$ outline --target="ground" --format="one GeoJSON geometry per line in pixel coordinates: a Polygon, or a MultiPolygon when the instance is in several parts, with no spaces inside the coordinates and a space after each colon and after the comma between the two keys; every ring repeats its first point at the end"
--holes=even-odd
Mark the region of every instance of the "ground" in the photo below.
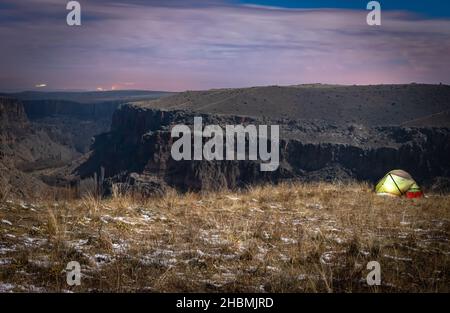
{"type": "Polygon", "coordinates": [[[166,196],[147,199],[137,199],[117,195],[105,200],[93,196],[58,202],[44,200],[28,202],[4,198],[0,205],[0,292],[177,292],[449,292],[450,280],[449,244],[450,222],[450,196],[429,194],[423,199],[381,197],[374,194],[371,186],[364,184],[288,184],[254,187],[239,192],[223,191],[202,194],[169,192],[166,196]],[[80,262],[82,269],[81,286],[67,286],[65,267],[70,260],[80,262]],[[378,261],[381,267],[381,286],[369,286],[366,281],[369,261],[378,261]]]}

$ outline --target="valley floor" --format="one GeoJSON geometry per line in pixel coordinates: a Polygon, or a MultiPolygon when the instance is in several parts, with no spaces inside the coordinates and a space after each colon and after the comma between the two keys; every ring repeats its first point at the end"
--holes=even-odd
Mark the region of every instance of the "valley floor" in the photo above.
{"type": "Polygon", "coordinates": [[[100,200],[94,197],[67,201],[39,201],[28,203],[15,200],[4,200],[0,205],[0,292],[278,292],[450,292],[450,196],[430,195],[426,198],[414,200],[376,196],[368,185],[360,184],[288,184],[276,186],[255,187],[236,193],[226,191],[204,194],[179,194],[172,192],[163,197],[142,200],[121,196],[100,200]],[[81,263],[81,286],[67,286],[65,267],[70,260],[81,263]],[[369,261],[378,261],[381,266],[381,286],[369,286],[366,281],[369,261]]]}

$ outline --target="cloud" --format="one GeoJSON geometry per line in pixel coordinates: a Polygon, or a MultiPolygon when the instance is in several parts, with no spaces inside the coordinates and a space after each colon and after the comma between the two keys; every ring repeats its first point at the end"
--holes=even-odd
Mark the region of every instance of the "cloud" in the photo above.
{"type": "Polygon", "coordinates": [[[0,88],[25,88],[44,78],[53,88],[95,89],[99,86],[128,86],[116,82],[133,81],[133,88],[177,90],[262,85],[310,83],[314,82],[350,84],[428,82],[433,83],[441,82],[450,83],[447,71],[450,65],[450,19],[423,19],[405,12],[387,12],[383,14],[383,26],[370,28],[365,22],[367,11],[345,10],[276,10],[263,7],[235,6],[219,1],[205,5],[197,1],[133,1],[103,0],[82,6],[82,27],[68,27],[65,23],[65,8],[56,0],[39,1],[41,6],[32,8],[33,0],[26,10],[24,1],[14,1],[15,5],[0,9],[0,18],[8,10],[11,20],[0,22],[0,38],[2,42],[0,88]],[[31,17],[43,14],[35,20],[31,17]]]}

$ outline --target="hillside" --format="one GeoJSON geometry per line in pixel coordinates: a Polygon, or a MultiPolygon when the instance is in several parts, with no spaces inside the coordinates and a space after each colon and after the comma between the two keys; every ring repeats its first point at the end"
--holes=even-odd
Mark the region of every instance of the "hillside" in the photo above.
{"type": "Polygon", "coordinates": [[[146,91],[118,91],[114,92],[89,92],[85,93],[61,92],[54,93],[36,92],[25,92],[17,94],[8,94],[0,97],[0,153],[1,189],[21,197],[36,196],[47,196],[50,190],[47,185],[42,182],[42,175],[47,175],[60,167],[66,166],[89,151],[94,136],[108,131],[110,126],[113,113],[124,102],[135,99],[153,99],[165,93],[146,91]]]}
{"type": "MultiPolygon", "coordinates": [[[[353,123],[370,126],[391,125],[400,125],[409,121],[450,110],[450,86],[442,85],[420,85],[412,84],[408,85],[343,86],[325,85],[304,85],[284,87],[275,86],[232,89],[223,89],[203,91],[189,91],[152,101],[138,102],[140,106],[158,109],[171,110],[189,110],[203,113],[216,114],[241,115],[245,116],[312,120],[319,119],[334,123],[343,124],[353,123]]],[[[450,127],[450,120],[447,115],[437,126],[445,126],[450,127]]],[[[431,121],[420,126],[436,126],[431,121]]]]}
{"type": "Polygon", "coordinates": [[[0,96],[0,198],[6,197],[10,195],[15,195],[25,198],[32,196],[42,196],[48,191],[48,187],[37,178],[31,175],[24,173],[25,168],[38,167],[43,164],[57,163],[61,166],[68,163],[71,159],[72,155],[70,148],[53,141],[46,133],[34,127],[30,122],[27,117],[22,103],[18,100],[0,96]]]}
{"type": "Polygon", "coordinates": [[[432,127],[445,124],[448,86],[401,86],[345,87],[323,86],[273,87],[183,93],[162,98],[122,104],[112,111],[109,102],[77,104],[71,100],[33,100],[28,109],[18,99],[0,98],[0,157],[0,266],[0,292],[360,292],[449,292],[448,258],[450,170],[450,127],[432,127]],[[205,124],[281,125],[280,166],[275,172],[260,172],[259,161],[175,161],[171,156],[170,128],[177,123],[192,126],[194,117],[200,114],[205,124]],[[424,189],[426,197],[419,199],[380,197],[373,192],[373,183],[393,167],[408,170],[424,189]],[[341,95],[347,99],[360,89],[362,95],[375,95],[381,90],[392,90],[399,104],[409,108],[391,115],[392,99],[385,92],[379,101],[371,100],[360,109],[352,102],[321,101],[341,95]],[[83,274],[81,287],[67,287],[64,267],[72,260],[80,262],[83,274]],[[382,266],[382,284],[372,288],[366,283],[367,263],[375,259],[382,266]],[[70,138],[84,138],[95,133],[92,146],[85,154],[70,138]],[[110,125],[99,123],[105,116],[97,112],[110,112],[110,125]],[[238,101],[247,114],[233,110],[234,101],[238,101]],[[110,129],[101,134],[93,125],[110,129]],[[290,107],[292,112],[287,116],[281,110],[290,107]],[[245,106],[255,97],[256,104],[245,106]],[[407,127],[408,122],[421,127],[407,127]],[[78,112],[78,105],[86,105],[78,112]]]}
{"type": "Polygon", "coordinates": [[[149,99],[154,99],[171,94],[170,92],[160,91],[130,90],[119,90],[115,91],[90,91],[68,92],[49,92],[27,91],[16,93],[10,93],[5,95],[25,101],[54,100],[58,100],[88,104],[114,101],[125,102],[149,99]]]}
{"type": "MultiPolygon", "coordinates": [[[[29,128],[42,139],[26,136],[11,149],[16,152],[8,157],[21,172],[35,173],[40,179],[53,186],[78,188],[84,181],[105,175],[101,182],[96,182],[107,195],[116,184],[148,195],[164,193],[169,187],[183,191],[201,191],[228,188],[232,189],[268,182],[277,183],[285,181],[345,181],[354,180],[374,182],[394,167],[407,170],[424,186],[446,190],[450,171],[446,156],[450,155],[450,129],[447,122],[450,94],[450,87],[442,85],[412,85],[352,86],[308,85],[281,87],[276,86],[202,91],[190,91],[172,95],[168,93],[155,100],[161,93],[144,92],[64,93],[22,93],[23,109],[27,116],[29,128]],[[275,172],[260,172],[260,161],[246,161],[177,162],[172,159],[170,153],[171,144],[170,127],[175,124],[192,125],[194,117],[201,113],[205,124],[280,125],[280,165],[275,172]],[[141,100],[130,103],[122,102],[137,98],[141,100]]],[[[17,127],[13,134],[21,133],[17,127]]]]}
{"type": "Polygon", "coordinates": [[[426,127],[431,125],[435,127],[449,127],[450,115],[450,110],[445,111],[434,114],[432,114],[428,116],[422,117],[403,123],[402,126],[409,127],[426,127]]]}
{"type": "MultiPolygon", "coordinates": [[[[425,85],[339,86],[308,85],[288,87],[263,87],[186,92],[151,101],[134,102],[121,107],[114,113],[110,132],[96,137],[92,152],[85,161],[69,169],[71,183],[76,184],[84,179],[100,174],[102,167],[105,172],[105,190],[110,192],[112,187],[117,184],[151,193],[162,193],[168,186],[183,191],[200,191],[227,188],[233,189],[266,182],[278,183],[285,181],[339,181],[356,180],[374,183],[391,169],[400,168],[409,172],[424,186],[430,187],[449,179],[450,173],[447,158],[450,153],[450,127],[433,127],[438,120],[434,118],[428,118],[432,112],[441,112],[449,108],[450,87],[425,85]],[[181,124],[193,126],[194,116],[202,115],[204,125],[280,125],[280,165],[275,172],[260,172],[260,161],[173,161],[170,152],[173,141],[170,135],[172,125],[181,124]],[[420,127],[408,127],[401,124],[412,121],[422,120],[420,127]]],[[[444,117],[439,119],[439,126],[448,125],[444,117]]],[[[60,176],[69,177],[67,171],[60,176]]]]}
{"type": "Polygon", "coordinates": [[[237,193],[220,191],[204,194],[179,194],[171,192],[162,197],[150,198],[115,197],[105,200],[88,197],[81,200],[71,200],[27,203],[22,201],[0,203],[0,292],[18,291],[47,292],[341,292],[449,292],[450,278],[448,270],[450,249],[448,239],[450,234],[449,197],[432,195],[428,198],[414,201],[408,199],[379,197],[373,194],[370,186],[357,184],[296,184],[253,188],[237,193]],[[69,287],[66,283],[65,265],[72,260],[80,261],[82,272],[81,287],[69,287]],[[381,286],[369,286],[366,281],[368,261],[378,260],[382,269],[381,286]]]}

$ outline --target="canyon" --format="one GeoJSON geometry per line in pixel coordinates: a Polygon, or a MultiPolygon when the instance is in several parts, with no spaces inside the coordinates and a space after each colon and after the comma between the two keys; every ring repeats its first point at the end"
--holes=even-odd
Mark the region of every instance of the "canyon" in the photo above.
{"type": "Polygon", "coordinates": [[[7,189],[9,193],[22,197],[33,196],[45,196],[54,192],[53,188],[44,182],[42,177],[80,158],[89,151],[94,136],[109,130],[113,113],[118,106],[134,99],[152,99],[165,93],[155,92],[142,92],[124,91],[120,92],[24,92],[12,94],[0,94],[0,165],[2,189],[7,189]]]}
{"type": "MultiPolygon", "coordinates": [[[[31,176],[50,188],[73,188],[79,193],[82,185],[88,182],[105,195],[115,192],[132,192],[144,195],[162,194],[172,188],[183,192],[244,188],[257,184],[293,181],[323,181],[334,182],[355,180],[373,183],[391,169],[401,168],[409,172],[427,189],[446,193],[449,187],[450,123],[448,116],[450,109],[450,87],[443,85],[412,85],[356,86],[306,85],[282,87],[277,86],[185,92],[172,94],[125,96],[118,100],[114,94],[105,101],[93,101],[88,97],[82,101],[88,106],[78,103],[58,105],[55,100],[21,95],[22,107],[4,103],[10,113],[2,113],[2,121],[8,118],[9,122],[1,125],[16,125],[14,130],[2,130],[2,137],[8,147],[26,127],[38,129],[54,143],[49,149],[36,154],[40,158],[24,158],[18,144],[13,144],[15,152],[2,158],[15,163],[10,167],[24,174],[32,163],[31,176]],[[261,172],[259,160],[174,160],[170,152],[174,141],[170,133],[174,125],[181,124],[193,127],[194,117],[201,117],[205,125],[256,125],[280,125],[280,166],[275,172],[261,172]],[[60,160],[58,164],[37,166],[36,161],[51,160],[60,160]],[[49,110],[54,113],[47,115],[41,112],[49,110]],[[10,116],[17,112],[16,120],[10,116]]],[[[67,96],[63,101],[74,101],[67,96]]]]}

